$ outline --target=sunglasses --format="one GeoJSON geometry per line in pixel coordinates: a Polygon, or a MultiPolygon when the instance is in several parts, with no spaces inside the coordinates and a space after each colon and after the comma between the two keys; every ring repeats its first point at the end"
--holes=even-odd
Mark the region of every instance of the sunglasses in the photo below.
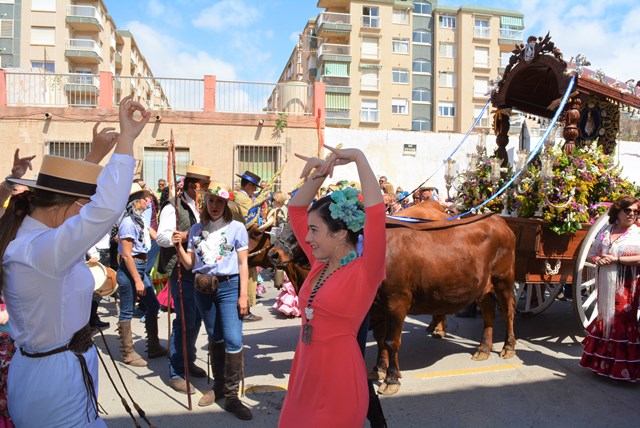
{"type": "Polygon", "coordinates": [[[638,215],[638,214],[640,210],[636,209],[626,208],[622,210],[626,215],[630,215],[630,214],[634,215],[638,215]]]}

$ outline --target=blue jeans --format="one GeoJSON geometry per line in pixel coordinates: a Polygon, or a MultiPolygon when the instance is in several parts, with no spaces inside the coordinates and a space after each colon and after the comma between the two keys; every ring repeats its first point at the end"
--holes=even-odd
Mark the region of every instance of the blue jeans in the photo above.
{"type": "Polygon", "coordinates": [[[242,348],[242,332],[243,322],[238,310],[239,288],[239,277],[236,276],[226,281],[220,282],[218,290],[213,294],[209,295],[200,293],[195,290],[195,300],[199,311],[204,322],[208,337],[210,343],[220,342],[224,340],[225,346],[225,350],[229,353],[238,353],[242,348]]]}
{"type": "Polygon", "coordinates": [[[160,247],[159,246],[155,240],[151,240],[151,247],[147,255],[148,259],[147,260],[146,270],[145,268],[146,273],[150,275],[151,271],[153,268],[160,251],[160,247]]]}
{"type": "MultiPolygon", "coordinates": [[[[196,361],[196,342],[202,320],[196,306],[193,278],[190,274],[186,278],[183,273],[182,280],[182,285],[186,340],[187,356],[190,366],[196,361]]],[[[171,378],[184,377],[183,339],[182,328],[182,314],[180,306],[178,281],[177,276],[174,272],[170,278],[171,294],[175,310],[176,316],[173,321],[173,326],[171,334],[171,353],[169,359],[169,369],[171,378]]]]}
{"type": "MultiPolygon", "coordinates": [[[[135,303],[136,290],[134,281],[125,265],[124,260],[121,260],[116,276],[120,298],[120,310],[119,321],[127,321],[132,320],[135,303]]],[[[145,286],[145,296],[139,296],[146,308],[146,313],[147,319],[157,318],[160,306],[149,276],[145,271],[147,262],[136,259],[134,259],[137,271],[142,279],[145,286]]]]}

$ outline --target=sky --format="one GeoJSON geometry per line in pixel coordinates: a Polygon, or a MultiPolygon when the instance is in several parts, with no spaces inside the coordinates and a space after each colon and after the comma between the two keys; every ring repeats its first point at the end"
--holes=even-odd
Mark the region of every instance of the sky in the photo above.
{"type": "MultiPolygon", "coordinates": [[[[105,0],[106,5],[118,28],[130,30],[156,77],[200,78],[206,74],[216,75],[218,80],[258,82],[276,82],[288,60],[307,21],[320,13],[315,0],[105,0]]],[[[548,32],[567,60],[578,54],[586,55],[593,70],[602,69],[607,75],[623,81],[640,78],[637,55],[640,51],[640,2],[636,0],[472,0],[462,1],[440,0],[438,4],[456,6],[463,4],[517,10],[524,14],[525,36],[532,35],[543,36],[548,32]]]]}

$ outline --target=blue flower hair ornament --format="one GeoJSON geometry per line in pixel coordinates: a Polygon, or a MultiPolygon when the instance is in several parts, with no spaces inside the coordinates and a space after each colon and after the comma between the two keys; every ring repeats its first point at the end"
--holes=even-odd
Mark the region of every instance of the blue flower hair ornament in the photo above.
{"type": "Polygon", "coordinates": [[[364,226],[365,220],[364,205],[360,199],[360,192],[351,187],[344,187],[344,188],[333,192],[330,196],[333,202],[329,206],[330,214],[333,219],[340,220],[344,222],[349,230],[356,232],[361,231],[364,226]]]}

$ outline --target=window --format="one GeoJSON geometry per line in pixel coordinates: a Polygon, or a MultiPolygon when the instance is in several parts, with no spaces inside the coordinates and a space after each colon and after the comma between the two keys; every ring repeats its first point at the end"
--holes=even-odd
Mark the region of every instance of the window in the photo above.
{"type": "Polygon", "coordinates": [[[446,102],[440,102],[438,108],[438,112],[439,116],[448,117],[454,117],[455,115],[455,105],[454,103],[446,102]]]}
{"type": "Polygon", "coordinates": [[[413,32],[413,41],[414,43],[418,43],[431,44],[432,42],[432,33],[426,30],[422,29],[418,29],[413,32]]]}
{"type": "Polygon", "coordinates": [[[13,67],[13,55],[0,55],[0,67],[5,68],[13,67]]]}
{"type": "Polygon", "coordinates": [[[394,114],[398,114],[407,115],[408,113],[408,100],[406,99],[392,99],[392,113],[394,114]]]}
{"type": "Polygon", "coordinates": [[[431,61],[428,60],[423,58],[418,58],[413,61],[412,66],[412,71],[415,73],[429,73],[429,75],[432,71],[432,65],[431,61]]]}
{"type": "Polygon", "coordinates": [[[455,86],[455,73],[449,72],[440,72],[438,78],[438,82],[439,86],[444,87],[451,87],[451,88],[455,86]]]}
{"type": "Polygon", "coordinates": [[[475,18],[474,37],[486,39],[490,38],[490,34],[489,21],[486,19],[475,18]]]}
{"type": "Polygon", "coordinates": [[[409,54],[409,40],[407,39],[393,39],[392,42],[392,51],[393,53],[402,54],[409,54]]]}
{"type": "Polygon", "coordinates": [[[56,0],[32,0],[32,6],[31,10],[34,11],[56,11],[56,0]]]}
{"type": "Polygon", "coordinates": [[[379,73],[378,69],[361,69],[361,90],[368,91],[379,91],[379,73]]]}
{"type": "Polygon", "coordinates": [[[425,2],[420,2],[414,1],[413,4],[414,4],[414,8],[413,12],[414,14],[418,14],[431,15],[432,11],[432,8],[431,3],[425,2]]]}
{"type": "Polygon", "coordinates": [[[324,62],[324,71],[323,76],[342,77],[349,77],[349,72],[348,65],[350,64],[344,63],[338,63],[324,62]]]}
{"type": "Polygon", "coordinates": [[[31,63],[31,67],[32,69],[36,69],[37,71],[41,71],[43,70],[50,73],[55,73],[55,62],[53,61],[32,61],[31,63]]]}
{"type": "Polygon", "coordinates": [[[489,89],[489,84],[487,79],[479,78],[475,78],[474,81],[474,96],[477,97],[483,97],[487,96],[487,93],[489,89]]]}
{"type": "Polygon", "coordinates": [[[454,58],[455,56],[455,52],[456,52],[454,43],[446,42],[440,42],[439,44],[438,55],[441,57],[454,58]]]}
{"type": "Polygon", "coordinates": [[[14,37],[13,30],[13,26],[14,22],[15,21],[11,20],[2,19],[1,21],[0,19],[0,38],[12,38],[14,37]]]}
{"type": "Polygon", "coordinates": [[[456,18],[455,16],[447,15],[441,15],[438,17],[439,27],[442,28],[455,29],[456,27],[456,18]]]}
{"type": "Polygon", "coordinates": [[[379,15],[379,8],[375,7],[363,6],[362,26],[366,28],[380,28],[379,15]]]}
{"type": "Polygon", "coordinates": [[[31,27],[31,45],[55,45],[55,27],[31,27]]]}
{"type": "Polygon", "coordinates": [[[326,100],[326,109],[329,111],[348,111],[349,109],[350,101],[349,94],[337,93],[327,93],[325,98],[326,100]]]}
{"type": "Polygon", "coordinates": [[[393,9],[392,23],[397,24],[408,25],[409,23],[409,11],[407,10],[403,10],[393,9]]]}
{"type": "Polygon", "coordinates": [[[431,126],[431,122],[429,119],[423,118],[417,118],[412,120],[412,131],[431,131],[432,127],[431,126]]]}
{"type": "Polygon", "coordinates": [[[489,48],[483,48],[475,47],[474,50],[474,66],[477,67],[487,68],[490,66],[489,55],[489,48]]]}
{"type": "Polygon", "coordinates": [[[408,84],[409,82],[409,73],[407,69],[399,68],[394,68],[392,71],[392,79],[393,83],[408,84]]]}
{"type": "MultiPolygon", "coordinates": [[[[240,173],[247,170],[253,172],[268,183],[281,165],[281,146],[239,145],[235,147],[236,152],[234,170],[235,173],[240,173]]],[[[280,180],[278,179],[274,190],[280,190],[280,180]]]]}
{"type": "Polygon", "coordinates": [[[431,101],[431,90],[430,90],[426,88],[415,88],[412,92],[412,101],[417,102],[430,103],[431,101]]]}
{"type": "MultiPolygon", "coordinates": [[[[478,126],[483,127],[489,127],[489,121],[488,110],[489,109],[485,110],[483,115],[478,124],[478,126]]],[[[483,109],[483,107],[474,107],[474,121],[479,117],[481,112],[483,109]]]]}
{"type": "MultiPolygon", "coordinates": [[[[153,148],[145,147],[143,154],[143,177],[146,183],[155,184],[160,178],[167,179],[167,150],[160,148],[153,148]]],[[[176,147],[175,160],[176,158],[176,174],[185,176],[187,167],[190,163],[190,153],[188,149],[180,148],[176,147]]]]}
{"type": "Polygon", "coordinates": [[[378,104],[377,100],[368,100],[364,99],[366,100],[362,100],[360,120],[363,122],[379,122],[379,117],[378,104]]]}
{"type": "MultiPolygon", "coordinates": [[[[63,157],[73,159],[85,159],[88,153],[90,152],[92,143],[84,141],[80,142],[58,141],[49,141],[44,144],[48,149],[48,154],[50,155],[63,157]]],[[[166,157],[166,149],[165,151],[165,159],[166,157]]]]}
{"type": "Polygon", "coordinates": [[[379,38],[364,37],[362,40],[361,51],[362,51],[361,56],[362,58],[371,59],[379,59],[379,48],[378,44],[379,38]]]}

